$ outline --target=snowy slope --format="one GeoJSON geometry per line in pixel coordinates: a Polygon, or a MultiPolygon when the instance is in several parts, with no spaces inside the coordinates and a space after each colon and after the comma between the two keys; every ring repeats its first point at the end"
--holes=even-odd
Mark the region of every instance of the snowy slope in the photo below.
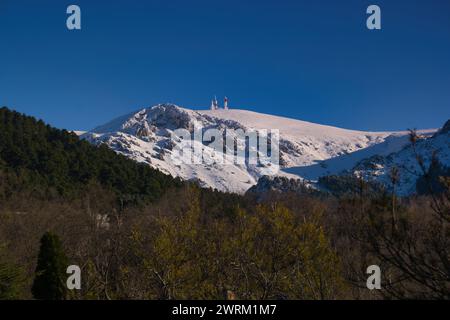
{"type": "MultiPolygon", "coordinates": [[[[450,167],[450,130],[444,127],[441,131],[432,136],[426,135],[422,135],[415,145],[409,144],[401,150],[390,154],[386,156],[377,155],[360,161],[350,172],[357,176],[361,176],[367,180],[374,180],[383,184],[389,188],[391,184],[390,174],[395,166],[398,170],[399,181],[395,191],[400,195],[408,195],[416,192],[416,182],[418,178],[424,174],[424,169],[428,170],[433,158],[438,160],[444,167],[450,167]],[[419,165],[418,157],[423,162],[423,166],[419,165]]],[[[450,128],[450,121],[446,123],[450,128]]]]}
{"type": "MultiPolygon", "coordinates": [[[[403,132],[399,132],[386,137],[383,142],[375,144],[351,153],[316,162],[315,164],[303,166],[285,168],[284,171],[288,173],[303,177],[305,179],[312,181],[316,181],[323,176],[340,174],[346,171],[353,169],[355,165],[364,160],[373,157],[384,157],[403,149],[403,148],[409,144],[409,137],[407,133],[403,132]]],[[[423,137],[431,137],[435,132],[435,130],[424,130],[420,132],[423,137]]]]}
{"type": "MultiPolygon", "coordinates": [[[[225,119],[236,121],[249,128],[262,129],[272,128],[280,130],[282,151],[285,151],[282,157],[283,168],[308,167],[306,171],[300,176],[315,180],[318,176],[351,168],[356,162],[368,156],[382,152],[390,153],[401,149],[407,142],[408,132],[369,132],[344,129],[292,119],[242,110],[210,110],[206,111],[199,111],[199,113],[225,119]],[[324,170],[318,175],[310,174],[309,169],[318,164],[322,164],[324,160],[349,155],[357,151],[378,145],[384,143],[381,148],[361,154],[357,157],[349,157],[347,161],[339,160],[339,166],[328,165],[330,170],[324,170]]],[[[299,175],[295,170],[284,170],[288,172],[299,175]]],[[[430,134],[436,130],[429,130],[430,134]]]]}
{"type": "MultiPolygon", "coordinates": [[[[282,176],[304,178],[315,180],[320,175],[351,168],[359,161],[374,154],[388,154],[402,149],[407,142],[407,132],[373,132],[355,131],[243,110],[218,110],[196,111],[171,104],[161,104],[156,106],[131,113],[113,120],[86,133],[82,137],[95,144],[105,143],[117,152],[125,155],[137,161],[144,162],[164,172],[188,180],[197,180],[200,185],[224,191],[243,193],[257,182],[265,172],[261,166],[253,165],[239,165],[228,159],[225,164],[191,164],[174,162],[172,153],[178,142],[170,138],[174,129],[183,128],[192,132],[196,126],[221,130],[234,129],[241,129],[248,131],[266,129],[280,129],[280,166],[286,170],[278,174],[282,176]]],[[[216,152],[206,145],[201,146],[207,157],[213,158],[217,156],[216,152]]]]}

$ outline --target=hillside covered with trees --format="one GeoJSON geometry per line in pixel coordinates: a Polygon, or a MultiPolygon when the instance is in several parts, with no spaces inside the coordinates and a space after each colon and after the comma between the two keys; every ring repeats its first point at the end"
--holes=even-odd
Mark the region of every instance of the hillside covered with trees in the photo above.
{"type": "MultiPolygon", "coordinates": [[[[332,194],[312,193],[269,193],[262,197],[250,194],[242,196],[201,189],[193,184],[182,182],[117,154],[103,146],[95,147],[69,132],[53,128],[43,122],[2,107],[0,111],[0,299],[345,299],[450,298],[450,228],[450,180],[435,169],[442,190],[437,194],[423,192],[424,195],[400,198],[393,193],[353,181],[351,190],[332,194]],[[82,271],[82,290],[66,290],[64,268],[65,264],[78,265],[82,271]],[[382,271],[382,290],[367,290],[367,267],[371,265],[379,265],[382,271]]],[[[333,186],[349,184],[332,177],[325,182],[333,186]]]]}
{"type": "Polygon", "coordinates": [[[95,147],[85,141],[80,140],[74,133],[53,128],[42,121],[24,115],[3,107],[0,111],[0,169],[3,175],[2,180],[2,194],[7,195],[17,190],[28,190],[36,196],[49,199],[56,196],[76,196],[89,184],[97,183],[104,188],[114,192],[119,198],[124,199],[132,198],[147,201],[153,201],[161,197],[164,192],[170,188],[179,187],[182,183],[145,165],[138,164],[131,160],[117,154],[105,146],[95,147]]]}

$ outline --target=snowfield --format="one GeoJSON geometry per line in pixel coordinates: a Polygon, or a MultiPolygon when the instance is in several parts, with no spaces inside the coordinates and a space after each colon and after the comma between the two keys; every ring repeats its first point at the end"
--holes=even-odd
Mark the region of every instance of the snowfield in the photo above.
{"type": "MultiPolygon", "coordinates": [[[[279,129],[280,133],[280,164],[282,169],[277,175],[303,180],[313,183],[322,175],[333,174],[346,170],[350,170],[362,160],[376,155],[385,156],[402,150],[408,143],[408,132],[367,132],[350,130],[244,110],[193,110],[179,107],[172,104],[162,104],[147,108],[118,118],[85,133],[81,137],[95,144],[105,143],[115,151],[137,161],[146,163],[153,167],[173,176],[188,180],[194,180],[204,187],[209,187],[222,191],[238,193],[244,193],[251,187],[257,184],[258,180],[265,172],[263,166],[235,163],[229,159],[223,164],[203,164],[178,163],[173,160],[172,153],[178,142],[170,138],[173,131],[180,128],[193,132],[194,127],[213,128],[223,131],[228,129],[250,131],[279,129]]],[[[203,144],[204,157],[214,158],[218,155],[213,149],[203,144]]],[[[421,131],[421,134],[429,137],[437,130],[421,131]]]]}

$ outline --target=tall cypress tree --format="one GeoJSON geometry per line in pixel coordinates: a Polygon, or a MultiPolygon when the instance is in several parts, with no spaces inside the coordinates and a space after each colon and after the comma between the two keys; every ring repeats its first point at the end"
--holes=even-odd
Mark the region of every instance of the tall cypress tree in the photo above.
{"type": "Polygon", "coordinates": [[[61,300],[65,299],[67,290],[65,278],[66,277],[67,259],[65,255],[59,238],[55,235],[49,232],[46,232],[41,239],[41,242],[37,265],[35,272],[35,277],[32,288],[32,293],[34,298],[42,300],[61,300]]]}

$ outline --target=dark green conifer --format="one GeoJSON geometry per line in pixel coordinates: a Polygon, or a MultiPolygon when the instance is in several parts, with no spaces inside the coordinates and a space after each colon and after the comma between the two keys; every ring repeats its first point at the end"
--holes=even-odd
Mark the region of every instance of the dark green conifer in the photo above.
{"type": "Polygon", "coordinates": [[[65,255],[59,238],[55,235],[47,231],[41,239],[41,243],[35,275],[35,277],[32,288],[32,293],[34,298],[44,300],[61,300],[65,299],[67,290],[65,278],[66,278],[67,259],[65,255]]]}

